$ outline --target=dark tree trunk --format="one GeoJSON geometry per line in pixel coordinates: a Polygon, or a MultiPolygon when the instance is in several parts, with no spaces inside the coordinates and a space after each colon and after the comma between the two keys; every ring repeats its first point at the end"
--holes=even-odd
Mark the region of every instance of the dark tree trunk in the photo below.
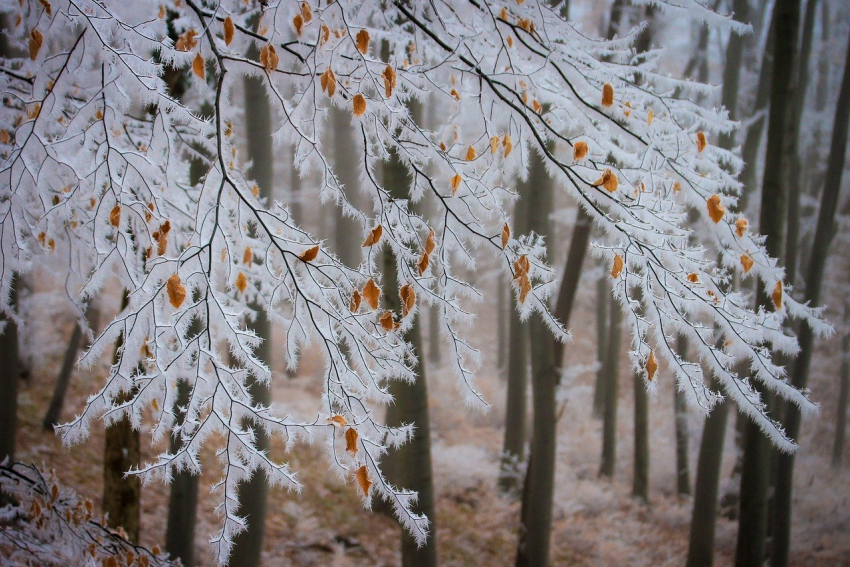
{"type": "MultiPolygon", "coordinates": [[[[719,481],[729,409],[729,402],[725,401],[715,407],[705,421],[697,466],[694,500],[687,563],[687,567],[711,567],[713,563],[715,530],[719,481]]],[[[716,390],[720,388],[720,384],[715,380],[712,388],[716,390]]]]}
{"type": "MultiPolygon", "coordinates": [[[[0,392],[3,392],[0,396],[0,463],[8,457],[10,463],[14,462],[16,441],[17,424],[17,405],[19,376],[18,351],[18,334],[17,325],[5,315],[0,314],[0,321],[4,325],[0,337],[0,392]]],[[[16,302],[18,277],[14,277],[11,284],[12,290],[11,305],[15,306],[16,302]]]]}
{"type": "MultiPolygon", "coordinates": [[[[555,307],[553,314],[564,326],[568,326],[575,299],[582,273],[582,268],[588,247],[592,220],[588,213],[578,205],[576,221],[563,273],[555,307]]],[[[564,344],[556,341],[554,346],[555,363],[558,368],[563,368],[564,360],[564,344]]]]}
{"type": "MultiPolygon", "coordinates": [[[[844,72],[837,106],[826,177],[826,183],[823,190],[811,257],[806,280],[806,301],[813,305],[820,304],[822,283],[830,244],[834,235],[835,218],[847,146],[848,121],[850,117],[850,43],[848,43],[844,72]]],[[[772,565],[776,567],[788,566],[788,553],[790,545],[791,501],[795,456],[791,454],[781,454],[778,460],[772,565]]],[[[791,382],[797,388],[802,389],[807,387],[810,366],[814,345],[814,334],[810,326],[804,323],[801,327],[799,339],[800,352],[794,364],[791,382]]],[[[795,440],[799,437],[801,414],[796,406],[788,404],[786,420],[787,434],[795,440]]]]}
{"type": "MultiPolygon", "coordinates": [[[[166,531],[165,548],[172,558],[179,558],[184,565],[189,566],[195,565],[195,556],[194,537],[196,522],[196,516],[199,488],[198,477],[185,470],[175,474],[171,483],[166,531]]],[[[188,384],[183,381],[179,381],[177,398],[175,406],[184,407],[188,404],[191,390],[188,384]]],[[[181,448],[181,442],[176,436],[172,436],[170,447],[172,454],[181,448]]],[[[182,423],[186,416],[180,415],[177,420],[178,425],[182,423]]]]}
{"type": "MultiPolygon", "coordinates": [[[[678,387],[674,387],[674,412],[676,447],[676,461],[677,495],[682,496],[687,496],[691,494],[689,466],[689,445],[688,422],[687,404],[684,392],[680,391],[678,387]]],[[[677,349],[679,356],[685,358],[687,354],[688,343],[686,337],[679,335],[677,349]]]]}
{"type": "MultiPolygon", "coordinates": [[[[770,107],[767,138],[766,163],[763,185],[759,231],[767,237],[766,246],[768,254],[775,258],[783,258],[788,190],[782,168],[786,153],[792,118],[793,85],[799,22],[799,0],[778,0],[774,8],[774,35],[783,41],[774,41],[774,61],[782,61],[782,65],[774,65],[771,82],[770,107]]],[[[741,482],[739,528],[735,563],[739,566],[761,566],[765,559],[767,527],[768,471],[772,454],[770,443],[754,422],[750,421],[746,424],[741,482]]],[[[757,301],[760,307],[768,308],[773,305],[760,281],[757,291],[757,301]]],[[[757,386],[763,397],[770,404],[770,399],[765,388],[757,386]]]]}
{"type": "MultiPolygon", "coordinates": [[[[836,429],[832,454],[832,467],[838,471],[843,465],[843,454],[847,423],[848,398],[850,398],[850,334],[845,331],[845,335],[842,341],[842,358],[840,376],[840,389],[837,407],[836,429]]],[[[850,303],[845,306],[845,324],[850,323],[850,303]]]]}
{"type": "MultiPolygon", "coordinates": [[[[532,376],[532,395],[533,413],[531,451],[533,458],[529,464],[526,481],[528,489],[523,496],[519,541],[516,566],[544,566],[548,563],[553,497],[556,448],[556,389],[559,375],[555,357],[555,344],[551,332],[539,315],[534,315],[528,323],[529,329],[532,376]]],[[[549,234],[548,217],[552,210],[553,188],[540,155],[535,153],[531,159],[528,186],[534,189],[528,194],[527,229],[542,234],[549,234]]]]}
{"type": "MultiPolygon", "coordinates": [[[[247,154],[253,164],[251,174],[260,189],[261,198],[271,199],[274,180],[273,168],[274,158],[272,150],[272,124],[270,108],[262,79],[247,76],[244,81],[247,131],[247,154]]],[[[247,518],[248,528],[234,538],[230,564],[242,567],[253,567],[259,565],[263,544],[263,535],[267,503],[268,483],[264,471],[257,469],[250,479],[240,484],[237,491],[240,505],[238,513],[247,518]]],[[[258,359],[270,367],[272,359],[271,326],[261,306],[253,305],[253,309],[257,312],[256,319],[249,325],[262,341],[255,352],[258,359]]],[[[266,406],[271,404],[270,386],[251,378],[248,382],[248,390],[255,404],[266,406]]],[[[260,450],[269,450],[269,439],[262,428],[256,427],[256,446],[260,450]]]]}
{"type": "Polygon", "coordinates": [[[497,292],[495,309],[497,314],[497,368],[501,374],[505,369],[507,358],[507,326],[508,314],[505,305],[511,305],[507,300],[506,283],[503,275],[500,271],[496,279],[497,292]]]}
{"type": "Polygon", "coordinates": [[[605,377],[604,394],[603,433],[603,444],[599,476],[613,479],[616,465],[617,417],[619,370],[619,361],[621,341],[622,307],[615,301],[611,301],[609,331],[607,343],[608,350],[603,367],[605,377]]]}
{"type": "Polygon", "coordinates": [[[649,397],[641,373],[635,373],[633,381],[634,387],[634,463],[632,496],[647,504],[649,500],[649,466],[650,462],[649,429],[649,397]]]}
{"type": "Polygon", "coordinates": [[[429,319],[428,330],[429,334],[428,347],[428,360],[434,364],[439,364],[441,357],[441,353],[439,331],[439,308],[435,306],[429,306],[427,309],[429,319]]]}
{"type": "Polygon", "coordinates": [[[597,362],[599,366],[596,378],[593,402],[593,413],[595,417],[602,417],[604,410],[605,394],[604,389],[605,381],[604,363],[608,354],[607,342],[608,336],[608,313],[611,302],[607,275],[603,271],[603,275],[597,280],[596,288],[597,328],[597,362]]]}
{"type": "MultiPolygon", "coordinates": [[[[334,107],[330,112],[333,129],[334,169],[338,179],[343,186],[347,197],[352,204],[357,204],[358,169],[356,161],[357,154],[351,150],[354,144],[350,123],[350,112],[334,107]]],[[[335,220],[333,228],[334,234],[335,252],[342,262],[348,266],[356,267],[360,263],[361,227],[355,220],[343,214],[342,207],[334,207],[335,220]]]]}

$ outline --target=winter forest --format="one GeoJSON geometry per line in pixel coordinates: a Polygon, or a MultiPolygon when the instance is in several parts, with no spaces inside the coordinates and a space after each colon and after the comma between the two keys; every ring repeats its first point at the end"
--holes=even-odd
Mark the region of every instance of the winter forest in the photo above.
{"type": "Polygon", "coordinates": [[[850,3],[832,0],[0,0],[0,565],[464,566],[627,565],[745,566],[850,565],[850,449],[845,450],[850,376],[850,180],[844,173],[850,111],[850,3]]]}

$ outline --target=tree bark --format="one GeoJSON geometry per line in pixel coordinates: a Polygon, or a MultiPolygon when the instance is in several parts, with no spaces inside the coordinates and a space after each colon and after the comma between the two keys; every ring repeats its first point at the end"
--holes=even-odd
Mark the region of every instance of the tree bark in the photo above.
{"type": "MultiPolygon", "coordinates": [[[[842,358],[840,376],[840,390],[837,405],[836,431],[833,446],[831,465],[836,470],[840,470],[843,464],[843,454],[847,423],[848,398],[850,398],[850,334],[845,329],[845,335],[842,341],[842,358]]],[[[845,305],[845,324],[850,323],[850,304],[845,305]]]]}
{"type": "MultiPolygon", "coordinates": [[[[553,314],[564,326],[568,326],[570,318],[582,273],[582,268],[588,247],[590,233],[592,226],[592,220],[588,213],[578,205],[576,221],[563,273],[555,307],[553,314]]],[[[554,354],[556,366],[560,369],[564,366],[564,344],[555,340],[554,347],[554,354]]]]}
{"type": "Polygon", "coordinates": [[[604,388],[605,380],[604,365],[608,351],[607,347],[609,310],[611,292],[608,285],[607,275],[603,272],[602,276],[598,278],[596,286],[597,299],[596,304],[597,311],[596,315],[597,321],[597,362],[599,366],[596,378],[593,402],[593,413],[595,417],[602,418],[604,410],[605,394],[604,388]]]}
{"type": "Polygon", "coordinates": [[[634,389],[634,462],[632,496],[645,503],[649,502],[649,466],[650,460],[649,431],[649,397],[641,373],[636,372],[633,379],[634,389]]]}
{"type": "MultiPolygon", "coordinates": [[[[339,181],[343,185],[347,198],[353,203],[357,203],[358,169],[356,159],[356,153],[351,150],[354,145],[350,123],[350,112],[334,107],[330,111],[333,128],[333,140],[335,172],[339,181]]],[[[360,261],[360,239],[362,230],[359,224],[353,219],[344,215],[341,205],[333,207],[335,218],[333,229],[334,233],[335,252],[342,262],[348,266],[357,266],[360,261]]]]}
{"type": "Polygon", "coordinates": [[[605,375],[604,396],[603,433],[603,442],[601,462],[599,476],[613,479],[616,465],[617,415],[620,347],[621,339],[622,307],[615,301],[611,301],[610,313],[609,332],[607,343],[608,350],[603,369],[605,375]]]}
{"type": "MultiPolygon", "coordinates": [[[[198,477],[186,470],[175,473],[171,483],[166,531],[165,548],[172,558],[179,558],[184,566],[195,566],[195,556],[194,537],[196,522],[196,516],[199,488],[198,477]]],[[[185,382],[179,381],[177,386],[178,392],[176,403],[176,407],[184,407],[188,404],[191,391],[190,386],[185,382]]],[[[181,443],[179,438],[172,436],[170,447],[171,453],[175,452],[181,448],[181,443]]],[[[180,415],[177,420],[178,425],[183,422],[186,416],[180,415]]]]}
{"type": "MultiPolygon", "coordinates": [[[[811,257],[806,280],[806,301],[813,305],[820,304],[822,283],[830,245],[834,235],[835,219],[847,146],[848,122],[850,118],[850,42],[845,61],[844,74],[838,99],[825,185],[823,190],[811,257]]],[[[778,460],[772,567],[785,567],[788,563],[788,555],[790,544],[791,502],[795,458],[793,454],[781,454],[778,460]]],[[[810,326],[804,323],[801,327],[799,339],[800,351],[794,365],[791,381],[796,388],[806,389],[814,346],[814,333],[810,326]]],[[[799,408],[788,403],[786,422],[787,434],[794,439],[799,437],[801,416],[799,408]]]]}
{"type": "MultiPolygon", "coordinates": [[[[725,401],[715,406],[705,421],[697,466],[694,501],[686,567],[711,567],[713,563],[715,529],[720,471],[722,462],[726,425],[728,418],[730,402],[725,401]]],[[[719,389],[721,384],[715,379],[712,389],[719,389]]]]}
{"type": "MultiPolygon", "coordinates": [[[[0,392],[3,392],[0,396],[0,463],[8,457],[10,463],[15,461],[15,455],[17,424],[17,407],[19,372],[18,331],[16,323],[4,314],[0,314],[0,321],[3,325],[0,337],[0,392]]],[[[15,306],[16,302],[18,278],[14,277],[11,286],[12,292],[11,305],[15,306]]]]}
{"type": "MultiPolygon", "coordinates": [[[[676,447],[676,461],[677,495],[682,496],[689,496],[691,492],[689,466],[689,444],[687,403],[684,393],[678,387],[674,387],[674,412],[676,447]]],[[[687,355],[688,343],[686,338],[680,334],[678,341],[677,349],[679,356],[685,358],[687,355]]]]}
{"type": "MultiPolygon", "coordinates": [[[[774,61],[781,61],[782,65],[774,65],[772,72],[765,169],[763,184],[759,232],[767,237],[766,248],[769,255],[775,258],[783,258],[788,190],[782,168],[783,161],[788,156],[786,152],[792,119],[793,84],[799,21],[799,0],[777,0],[774,10],[774,34],[783,41],[774,41],[774,61]]],[[[766,546],[767,526],[768,472],[772,449],[768,440],[752,420],[746,424],[741,482],[739,529],[736,553],[736,565],[759,567],[763,564],[766,546]]],[[[757,299],[759,307],[770,308],[773,304],[765,292],[763,282],[758,282],[757,299]]],[[[757,385],[763,399],[770,403],[770,397],[765,389],[757,385]]]]}

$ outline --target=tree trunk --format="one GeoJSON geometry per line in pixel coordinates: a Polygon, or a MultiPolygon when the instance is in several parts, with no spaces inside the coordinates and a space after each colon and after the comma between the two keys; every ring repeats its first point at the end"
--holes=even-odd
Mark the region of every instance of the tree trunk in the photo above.
{"type": "MultiPolygon", "coordinates": [[[[195,556],[194,537],[196,522],[198,494],[199,492],[198,477],[188,471],[184,470],[175,474],[171,483],[166,531],[165,548],[172,558],[179,558],[183,564],[190,567],[195,565],[195,556]]],[[[183,381],[178,381],[178,393],[175,406],[184,407],[188,404],[191,391],[190,385],[183,381]]],[[[172,435],[170,447],[171,453],[175,452],[181,448],[180,438],[172,435]]],[[[183,414],[177,417],[178,426],[186,418],[183,414]]]]}
{"type": "Polygon", "coordinates": [[[607,345],[609,310],[611,292],[608,285],[607,275],[603,272],[602,276],[597,281],[596,288],[597,296],[596,305],[597,311],[596,315],[597,321],[597,362],[599,366],[596,379],[593,402],[593,415],[599,418],[603,417],[605,397],[604,389],[606,376],[604,370],[606,357],[608,353],[607,345]]]}
{"type": "MultiPolygon", "coordinates": [[[[687,567],[711,567],[713,563],[715,529],[720,471],[722,462],[726,426],[730,402],[724,401],[715,407],[705,421],[697,466],[695,490],[687,563],[687,567]]],[[[720,384],[715,379],[712,389],[720,389],[720,384]]]]}
{"type": "MultiPolygon", "coordinates": [[[[540,316],[535,314],[528,322],[532,373],[532,393],[533,413],[531,451],[533,458],[529,464],[526,481],[528,489],[523,498],[516,566],[545,566],[548,562],[553,498],[556,451],[556,389],[559,375],[555,355],[555,342],[550,331],[540,316]]],[[[548,218],[552,210],[553,188],[540,155],[534,153],[530,160],[529,187],[533,188],[528,197],[527,218],[527,230],[543,234],[549,233],[548,218]]]]}
{"type": "MultiPolygon", "coordinates": [[[[850,398],[850,334],[845,329],[845,335],[842,341],[842,356],[840,380],[840,391],[837,406],[836,430],[833,447],[832,458],[832,467],[837,470],[841,469],[843,462],[843,454],[845,437],[847,425],[847,420],[848,398],[850,398]]],[[[850,323],[850,303],[845,306],[845,324],[850,323]]]]}
{"type": "MultiPolygon", "coordinates": [[[[766,164],[763,182],[759,231],[767,237],[766,246],[768,254],[775,258],[782,258],[784,240],[788,189],[786,185],[787,177],[783,175],[782,164],[788,155],[786,151],[792,118],[793,84],[799,21],[799,0],[778,0],[774,8],[773,23],[775,36],[783,41],[774,41],[774,61],[782,61],[782,65],[774,65],[772,73],[766,155],[766,164]]],[[[764,562],[767,528],[768,475],[772,449],[768,440],[752,420],[746,424],[741,482],[739,528],[735,563],[740,566],[761,566],[764,562]]],[[[773,304],[765,292],[763,283],[759,282],[757,292],[758,307],[770,308],[773,304]]],[[[757,385],[763,399],[770,405],[770,397],[765,389],[757,385]]]]}
{"type": "MultiPolygon", "coordinates": [[[[582,273],[582,268],[588,247],[590,233],[592,226],[592,220],[588,213],[578,205],[576,221],[564,269],[553,315],[566,327],[568,325],[582,273]]],[[[564,367],[564,344],[556,340],[554,347],[555,365],[560,369],[564,367]]]]}
{"type": "Polygon", "coordinates": [[[613,479],[616,465],[617,416],[620,348],[621,339],[622,307],[615,301],[611,301],[610,313],[609,332],[607,343],[608,350],[603,369],[605,375],[604,396],[603,433],[603,442],[601,462],[599,476],[613,479]]]}
{"type": "MultiPolygon", "coordinates": [[[[244,81],[247,133],[247,156],[253,163],[251,173],[260,190],[261,198],[271,199],[274,180],[273,169],[274,158],[272,150],[272,124],[270,108],[262,79],[247,76],[244,81]]],[[[267,503],[268,483],[264,471],[257,469],[250,479],[240,484],[237,490],[240,505],[238,513],[247,518],[248,528],[234,538],[230,564],[242,567],[252,567],[259,565],[263,544],[263,534],[267,503]]],[[[270,367],[272,359],[271,328],[270,322],[259,305],[251,305],[258,314],[250,326],[262,341],[255,352],[258,359],[270,367]]],[[[271,387],[250,377],[247,386],[254,404],[271,405],[271,387]]],[[[269,450],[269,439],[262,428],[255,428],[256,442],[258,450],[269,450]]]]}
{"type": "MultiPolygon", "coordinates": [[[[689,442],[687,405],[685,394],[678,387],[674,387],[674,412],[676,447],[676,461],[677,495],[682,496],[689,496],[691,492],[689,468],[689,442]]],[[[686,338],[680,334],[678,341],[677,349],[679,356],[686,358],[688,343],[686,338]]]]}
{"type": "MultiPolygon", "coordinates": [[[[806,283],[806,301],[813,305],[819,305],[825,267],[830,245],[834,234],[835,218],[847,146],[848,121],[850,117],[850,42],[848,45],[844,73],[837,106],[825,185],[823,190],[806,283]]],[[[795,456],[791,454],[781,454],[778,461],[772,566],[785,567],[788,563],[788,554],[790,543],[791,501],[795,456]]],[[[791,381],[796,388],[806,388],[814,345],[814,334],[810,326],[804,323],[801,327],[799,339],[800,351],[794,365],[791,381]]],[[[789,403],[786,420],[787,434],[796,440],[799,436],[801,416],[799,408],[789,403]]]]}
{"type": "MultiPolygon", "coordinates": [[[[339,181],[343,186],[347,197],[353,204],[357,204],[358,169],[356,161],[357,154],[351,150],[354,144],[350,123],[350,112],[334,107],[330,111],[331,117],[334,154],[334,170],[339,181]]],[[[344,215],[341,206],[333,207],[335,218],[333,229],[335,246],[334,251],[342,262],[346,265],[356,267],[360,262],[360,238],[362,230],[359,224],[353,219],[344,215]]]]}
{"type": "MultiPolygon", "coordinates": [[[[17,423],[17,405],[19,376],[18,351],[18,334],[17,325],[4,314],[0,314],[0,321],[3,325],[0,336],[0,392],[3,392],[0,396],[0,462],[8,458],[10,463],[15,461],[15,454],[17,423]]],[[[14,277],[11,284],[12,293],[11,304],[14,308],[16,301],[18,277],[14,277]]]]}
{"type": "Polygon", "coordinates": [[[633,381],[634,387],[634,463],[632,496],[645,503],[649,502],[649,464],[650,460],[649,431],[649,397],[641,373],[635,373],[633,381]]]}
{"type": "Polygon", "coordinates": [[[428,348],[428,360],[434,364],[439,364],[441,357],[441,352],[439,332],[439,308],[436,306],[429,306],[427,310],[429,321],[428,329],[429,333],[428,348]]]}
{"type": "Polygon", "coordinates": [[[496,279],[497,292],[495,309],[497,314],[497,369],[501,375],[504,372],[507,359],[506,339],[507,337],[507,324],[508,314],[505,305],[509,305],[505,279],[500,271],[496,279]]]}

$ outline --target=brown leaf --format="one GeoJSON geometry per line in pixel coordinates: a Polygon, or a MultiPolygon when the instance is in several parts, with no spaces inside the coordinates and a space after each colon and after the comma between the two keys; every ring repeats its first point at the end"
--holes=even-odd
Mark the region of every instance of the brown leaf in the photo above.
{"type": "Polygon", "coordinates": [[[388,310],[383,313],[379,318],[379,321],[383,329],[387,331],[391,331],[396,327],[395,323],[393,319],[393,313],[388,310]]]}
{"type": "Polygon", "coordinates": [[[356,479],[358,483],[361,490],[363,491],[364,495],[368,497],[370,489],[373,483],[368,472],[367,467],[364,465],[357,470],[356,475],[356,479]]]}
{"type": "Polygon", "coordinates": [[[505,249],[509,241],[511,232],[509,226],[506,222],[503,226],[501,234],[501,242],[503,251],[505,249]]]}
{"type": "Polygon", "coordinates": [[[400,288],[399,295],[402,302],[402,318],[406,317],[414,307],[416,296],[413,287],[407,284],[400,288]]]}
{"type": "Polygon", "coordinates": [[[462,179],[461,174],[456,174],[451,178],[450,183],[453,196],[457,191],[461,183],[462,179]]]}
{"type": "Polygon", "coordinates": [[[35,60],[37,57],[41,47],[43,43],[43,36],[39,30],[35,29],[30,33],[29,46],[30,56],[31,60],[35,60]]]}
{"type": "Polygon", "coordinates": [[[699,278],[698,274],[694,273],[692,273],[687,275],[687,280],[692,283],[698,283],[699,279],[699,278]]]}
{"type": "Polygon", "coordinates": [[[275,47],[271,44],[267,44],[262,48],[260,55],[260,61],[266,70],[270,72],[277,69],[279,62],[279,58],[276,52],[275,47]]]}
{"type": "Polygon", "coordinates": [[[325,44],[329,39],[330,35],[330,31],[329,27],[325,24],[322,24],[321,29],[321,31],[320,46],[325,44]]]}
{"type": "Polygon", "coordinates": [[[459,101],[460,99],[460,95],[458,91],[454,88],[452,88],[450,92],[450,94],[454,99],[459,101]]]}
{"type": "Polygon", "coordinates": [[[395,89],[397,82],[397,76],[395,71],[389,64],[385,68],[383,73],[385,89],[386,98],[390,98],[394,89],[395,89]]]}
{"type": "Polygon", "coordinates": [[[430,263],[429,255],[427,253],[423,253],[420,258],[417,264],[418,269],[420,277],[427,270],[430,263]]]}
{"type": "Polygon", "coordinates": [[[748,226],[748,222],[746,218],[740,217],[742,218],[737,219],[735,223],[736,229],[736,234],[739,238],[743,238],[747,232],[748,226]]]}
{"type": "Polygon", "coordinates": [[[185,299],[186,295],[185,287],[181,284],[181,279],[177,273],[174,273],[167,281],[166,288],[168,297],[170,302],[174,308],[179,308],[185,299]]]}
{"type": "Polygon", "coordinates": [[[616,279],[619,278],[624,266],[624,261],[622,256],[617,253],[614,258],[611,274],[612,278],[616,279]]]}
{"type": "Polygon", "coordinates": [[[710,217],[714,223],[718,223],[724,216],[726,212],[725,207],[724,207],[718,194],[715,194],[707,199],[707,209],[710,217]]]}
{"type": "Polygon", "coordinates": [[[44,7],[46,12],[48,16],[52,16],[52,7],[49,1],[47,0],[39,0],[40,4],[44,7]]]}
{"type": "Polygon", "coordinates": [[[702,131],[698,131],[696,135],[697,139],[697,149],[700,153],[706,148],[707,144],[705,135],[702,131]]]}
{"type": "Polygon", "coordinates": [[[740,261],[746,275],[754,265],[754,261],[749,254],[741,254],[740,261]]]}
{"type": "Polygon", "coordinates": [[[356,456],[358,449],[357,443],[359,435],[356,430],[352,428],[348,428],[345,433],[346,447],[346,451],[351,454],[352,457],[356,456]]]}
{"type": "Polygon", "coordinates": [[[680,191],[681,191],[681,183],[677,181],[673,183],[672,189],[674,193],[676,193],[680,191]]]}
{"type": "Polygon", "coordinates": [[[573,145],[574,150],[574,154],[573,158],[575,162],[582,160],[587,156],[588,150],[588,144],[584,141],[578,141],[573,145]]]}
{"type": "Polygon", "coordinates": [[[310,5],[306,2],[302,2],[300,8],[302,17],[305,23],[309,23],[312,19],[312,10],[310,5]]]}
{"type": "Polygon", "coordinates": [[[362,245],[362,247],[368,247],[372,246],[376,244],[380,241],[382,234],[382,225],[378,224],[375,228],[373,228],[367,236],[362,245]]]}
{"type": "Polygon", "coordinates": [[[538,100],[534,99],[532,102],[532,107],[535,112],[535,113],[540,114],[542,113],[543,108],[541,104],[540,104],[538,100]]]}
{"type": "Polygon", "coordinates": [[[609,83],[604,83],[602,91],[602,99],[601,104],[605,107],[609,107],[613,105],[614,101],[614,91],[613,86],[609,83]]]}
{"type": "Polygon", "coordinates": [[[597,187],[601,185],[602,186],[611,193],[616,192],[619,182],[617,177],[610,168],[606,168],[602,175],[596,182],[592,183],[592,186],[597,187]]]}
{"type": "Polygon", "coordinates": [[[507,134],[505,134],[502,140],[502,144],[504,148],[504,156],[506,159],[511,152],[513,147],[511,137],[507,134]]]}
{"type": "Polygon", "coordinates": [[[351,297],[350,304],[349,308],[352,313],[356,313],[359,309],[361,302],[361,296],[360,292],[355,288],[351,297]]]}
{"type": "Polygon", "coordinates": [[[327,93],[329,97],[333,97],[336,91],[337,83],[335,75],[332,69],[328,67],[325,72],[321,75],[320,80],[322,91],[327,93]]]}
{"type": "Polygon", "coordinates": [[[301,37],[304,24],[304,18],[300,13],[295,15],[293,19],[293,25],[295,29],[297,36],[301,37]]]}
{"type": "Polygon", "coordinates": [[[651,350],[645,366],[647,373],[648,381],[652,382],[655,374],[658,368],[658,364],[654,355],[654,351],[651,350]]]}
{"type": "Polygon", "coordinates": [[[425,253],[429,255],[432,253],[435,247],[435,233],[433,229],[430,229],[428,235],[426,239],[425,248],[425,253]]]}
{"type": "Polygon", "coordinates": [[[239,272],[236,278],[235,282],[235,286],[240,293],[244,293],[244,292],[247,287],[247,278],[243,272],[239,272]]]}
{"type": "Polygon", "coordinates": [[[777,310],[782,309],[783,289],[783,284],[781,280],[777,282],[771,296],[774,304],[777,310]]]}
{"type": "Polygon", "coordinates": [[[115,205],[111,211],[109,215],[109,221],[112,226],[117,227],[119,226],[121,218],[121,210],[120,205],[115,205]]]}
{"type": "Polygon", "coordinates": [[[299,257],[303,262],[309,262],[313,260],[318,256],[319,250],[319,244],[304,251],[299,257]]]}
{"type": "Polygon", "coordinates": [[[198,52],[193,60],[192,67],[194,74],[202,80],[206,79],[205,78],[205,63],[203,57],[198,52]]]}
{"type": "Polygon", "coordinates": [[[519,279],[520,291],[519,302],[523,304],[527,296],[531,289],[531,284],[529,279],[527,275],[523,274],[519,279]]]}
{"type": "Polygon", "coordinates": [[[470,145],[467,150],[465,157],[466,162],[467,161],[471,161],[475,159],[476,157],[476,151],[474,147],[470,145]]]}
{"type": "Polygon", "coordinates": [[[243,264],[252,264],[253,260],[253,255],[252,250],[250,246],[247,246],[244,251],[242,260],[243,264]]]}
{"type": "Polygon", "coordinates": [[[224,32],[224,40],[226,45],[230,45],[234,37],[235,31],[235,26],[230,16],[228,15],[224,22],[223,26],[224,32]]]}
{"type": "Polygon", "coordinates": [[[369,32],[365,29],[361,29],[356,36],[356,47],[363,55],[367,54],[369,47],[370,40],[370,36],[369,32]]]}
{"type": "Polygon", "coordinates": [[[358,117],[363,115],[366,110],[366,103],[365,99],[362,94],[358,93],[353,98],[353,109],[354,115],[358,117]]]}
{"type": "Polygon", "coordinates": [[[378,308],[381,291],[380,289],[371,277],[364,287],[362,294],[368,305],[374,310],[378,308]]]}
{"type": "Polygon", "coordinates": [[[527,255],[521,255],[514,263],[514,269],[517,275],[515,275],[515,279],[519,277],[524,274],[527,274],[530,269],[530,263],[528,259],[527,255]]]}
{"type": "Polygon", "coordinates": [[[497,151],[500,145],[500,137],[498,136],[493,136],[490,140],[490,146],[491,154],[495,154],[497,151]]]}
{"type": "Polygon", "coordinates": [[[647,119],[647,124],[650,125],[652,124],[654,117],[654,113],[652,109],[650,108],[648,112],[647,119]]]}

